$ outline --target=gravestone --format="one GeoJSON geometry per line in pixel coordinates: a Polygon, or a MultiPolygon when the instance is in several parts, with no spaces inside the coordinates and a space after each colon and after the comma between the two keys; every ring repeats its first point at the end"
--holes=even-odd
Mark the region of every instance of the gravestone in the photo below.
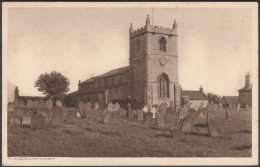
{"type": "Polygon", "coordinates": [[[119,111],[120,107],[120,104],[119,103],[115,103],[114,107],[114,111],[119,111]]]}
{"type": "Polygon", "coordinates": [[[217,137],[215,136],[220,136],[220,134],[217,128],[217,127],[212,119],[209,119],[208,122],[208,128],[211,136],[217,137]]]}
{"type": "Polygon", "coordinates": [[[59,100],[57,100],[55,104],[56,104],[56,107],[62,107],[62,102],[59,100]]]}
{"type": "Polygon", "coordinates": [[[107,109],[110,111],[114,111],[115,109],[115,105],[114,104],[110,102],[108,105],[107,109]]]}
{"type": "Polygon", "coordinates": [[[166,113],[167,107],[167,103],[163,103],[159,105],[159,111],[164,112],[165,111],[166,113]]]}
{"type": "Polygon", "coordinates": [[[8,113],[9,112],[13,112],[14,110],[14,104],[12,103],[8,103],[7,108],[8,113]]]}
{"type": "Polygon", "coordinates": [[[43,108],[45,103],[43,98],[42,97],[39,101],[38,106],[38,108],[43,108]]]}
{"type": "Polygon", "coordinates": [[[27,107],[33,108],[32,107],[34,106],[33,101],[29,99],[28,101],[27,99],[27,107]]]}
{"type": "Polygon", "coordinates": [[[148,108],[147,105],[145,105],[142,110],[145,114],[146,113],[148,112],[148,108]]]}
{"type": "Polygon", "coordinates": [[[156,115],[155,115],[157,111],[158,110],[154,107],[151,109],[152,117],[154,120],[156,117],[156,115]]]}
{"type": "Polygon", "coordinates": [[[83,114],[84,110],[84,103],[81,101],[80,101],[78,106],[79,108],[79,112],[81,116],[85,115],[83,114]]]}
{"type": "Polygon", "coordinates": [[[21,117],[16,115],[12,115],[14,116],[11,116],[10,120],[10,124],[13,125],[21,125],[21,117]]]}
{"type": "Polygon", "coordinates": [[[38,100],[34,100],[33,103],[33,107],[36,108],[37,108],[39,104],[38,100]]]}
{"type": "Polygon", "coordinates": [[[80,112],[77,112],[77,118],[80,118],[81,116],[80,112]]]}
{"type": "Polygon", "coordinates": [[[186,133],[190,133],[191,132],[194,120],[194,118],[190,116],[186,117],[185,118],[182,125],[181,131],[186,133]]]}
{"type": "Polygon", "coordinates": [[[46,108],[42,108],[38,109],[38,112],[36,112],[44,116],[45,118],[45,123],[46,125],[50,125],[52,122],[53,114],[52,110],[50,110],[46,108]]]}
{"type": "Polygon", "coordinates": [[[133,111],[130,104],[128,104],[128,119],[133,119],[134,117],[133,111]]]}
{"type": "Polygon", "coordinates": [[[186,110],[188,109],[184,107],[180,110],[179,115],[179,123],[180,123],[182,119],[183,121],[186,116],[187,112],[186,110]]]}
{"type": "Polygon", "coordinates": [[[52,125],[56,125],[59,124],[61,115],[60,116],[61,108],[55,107],[53,109],[53,116],[52,121],[52,125]]]}
{"type": "Polygon", "coordinates": [[[31,126],[31,115],[29,114],[24,114],[22,117],[21,125],[24,126],[31,126]]]}
{"type": "Polygon", "coordinates": [[[111,121],[112,117],[112,112],[114,111],[108,111],[110,110],[106,109],[100,114],[102,115],[102,119],[104,123],[109,123],[111,121]]]}
{"type": "Polygon", "coordinates": [[[60,117],[60,121],[69,121],[69,113],[68,109],[64,109],[64,107],[61,111],[60,109],[60,115],[59,113],[60,117]]]}
{"type": "Polygon", "coordinates": [[[183,139],[183,136],[181,132],[181,129],[177,128],[172,128],[171,130],[170,128],[170,133],[171,133],[174,139],[174,140],[178,141],[183,139]]]}
{"type": "Polygon", "coordinates": [[[156,114],[156,118],[157,126],[161,127],[165,126],[165,119],[164,118],[165,114],[162,112],[157,112],[156,114]]]}
{"type": "Polygon", "coordinates": [[[83,118],[86,118],[91,114],[92,110],[92,106],[90,102],[89,102],[85,104],[84,103],[83,112],[83,118]]]}
{"type": "Polygon", "coordinates": [[[89,102],[86,104],[89,111],[89,112],[93,112],[92,104],[93,103],[89,102]]]}
{"type": "Polygon", "coordinates": [[[194,109],[196,112],[199,111],[199,107],[197,106],[195,106],[194,109]]]}
{"type": "MultiPolygon", "coordinates": [[[[52,99],[48,99],[45,103],[44,105],[45,107],[46,108],[51,111],[53,108],[53,100],[52,99]]],[[[46,122],[48,122],[47,120],[46,122]]]]}
{"type": "Polygon", "coordinates": [[[44,128],[45,124],[45,117],[43,115],[39,114],[33,114],[31,118],[32,118],[31,121],[31,128],[37,130],[35,129],[40,129],[44,128]]]}
{"type": "Polygon", "coordinates": [[[138,111],[139,110],[133,110],[132,108],[133,118],[136,119],[137,119],[138,111]]]}
{"type": "Polygon", "coordinates": [[[203,111],[199,111],[199,115],[197,116],[200,118],[204,118],[202,119],[206,118],[206,117],[203,111]]]}
{"type": "Polygon", "coordinates": [[[123,108],[121,107],[119,110],[119,117],[122,118],[127,118],[127,111],[123,108]]]}
{"type": "Polygon", "coordinates": [[[144,112],[141,110],[137,110],[137,120],[140,121],[144,121],[144,112]]]}
{"type": "Polygon", "coordinates": [[[147,125],[156,125],[156,120],[157,119],[153,118],[153,114],[151,112],[147,112],[145,115],[145,119],[144,124],[147,125]]]}
{"type": "Polygon", "coordinates": [[[240,111],[240,103],[238,103],[236,110],[236,111],[240,111]]]}
{"type": "Polygon", "coordinates": [[[100,109],[100,104],[97,102],[95,102],[94,107],[95,112],[96,111],[100,109]]]}

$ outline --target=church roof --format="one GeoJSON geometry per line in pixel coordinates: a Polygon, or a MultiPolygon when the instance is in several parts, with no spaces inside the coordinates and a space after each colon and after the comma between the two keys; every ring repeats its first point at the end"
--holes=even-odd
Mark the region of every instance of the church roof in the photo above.
{"type": "Polygon", "coordinates": [[[128,71],[129,71],[130,67],[129,69],[129,66],[125,66],[127,67],[123,67],[116,69],[112,70],[104,74],[98,76],[92,77],[82,82],[83,83],[87,83],[95,81],[97,79],[108,77],[115,75],[123,74],[124,73],[128,71]]]}
{"type": "Polygon", "coordinates": [[[189,96],[189,100],[207,100],[207,98],[205,94],[203,92],[199,91],[184,90],[183,90],[181,94],[182,96],[187,95],[185,96],[189,96]]]}
{"type": "Polygon", "coordinates": [[[239,97],[237,96],[223,96],[222,101],[221,99],[222,103],[223,104],[238,104],[239,102],[239,97]]]}

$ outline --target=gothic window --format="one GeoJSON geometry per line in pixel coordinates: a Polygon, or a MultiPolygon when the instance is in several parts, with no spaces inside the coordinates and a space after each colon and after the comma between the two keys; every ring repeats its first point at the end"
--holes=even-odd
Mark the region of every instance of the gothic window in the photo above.
{"type": "Polygon", "coordinates": [[[166,52],[166,44],[167,42],[165,38],[163,37],[162,37],[159,42],[160,44],[160,50],[166,52]]]}
{"type": "Polygon", "coordinates": [[[169,92],[169,80],[166,74],[162,74],[159,78],[159,91],[160,97],[168,97],[168,98],[170,97],[169,92]]]}

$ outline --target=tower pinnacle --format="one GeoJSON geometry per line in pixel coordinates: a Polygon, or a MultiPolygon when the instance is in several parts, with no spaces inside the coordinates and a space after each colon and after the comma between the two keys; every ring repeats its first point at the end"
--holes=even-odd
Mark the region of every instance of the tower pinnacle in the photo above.
{"type": "Polygon", "coordinates": [[[178,28],[177,27],[177,24],[176,19],[174,19],[173,28],[174,29],[178,28]]]}
{"type": "Polygon", "coordinates": [[[150,26],[150,19],[149,15],[147,15],[146,24],[146,26],[150,26]]]}
{"type": "Polygon", "coordinates": [[[130,23],[130,27],[129,31],[132,33],[133,32],[133,28],[132,23],[130,23]]]}

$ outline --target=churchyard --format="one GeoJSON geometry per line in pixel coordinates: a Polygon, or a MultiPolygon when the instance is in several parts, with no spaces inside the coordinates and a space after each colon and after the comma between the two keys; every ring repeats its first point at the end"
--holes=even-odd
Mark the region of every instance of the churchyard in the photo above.
{"type": "Polygon", "coordinates": [[[63,107],[61,102],[57,101],[54,107],[51,100],[47,101],[30,101],[25,105],[20,103],[8,105],[8,156],[57,157],[251,157],[251,152],[252,138],[251,123],[252,111],[228,109],[219,108],[213,105],[209,105],[208,108],[198,108],[193,111],[189,111],[184,107],[177,112],[174,112],[171,107],[164,104],[149,109],[146,105],[142,109],[134,110],[129,104],[128,109],[124,109],[118,104],[109,103],[106,109],[100,109],[98,102],[94,104],[80,102],[78,108],[63,107]]]}

